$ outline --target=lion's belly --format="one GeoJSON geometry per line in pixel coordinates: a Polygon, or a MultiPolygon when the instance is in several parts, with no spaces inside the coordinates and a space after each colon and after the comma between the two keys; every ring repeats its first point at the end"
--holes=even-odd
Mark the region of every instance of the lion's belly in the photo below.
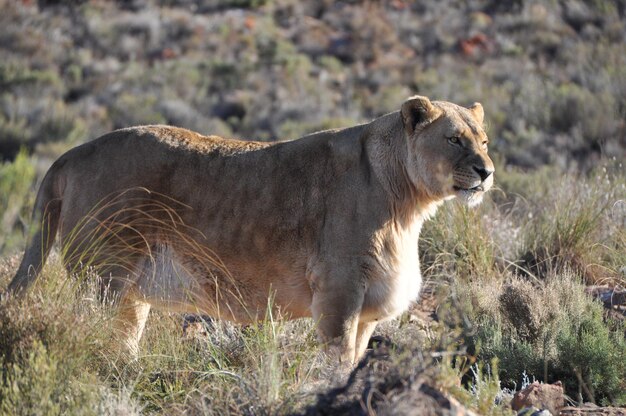
{"type": "Polygon", "coordinates": [[[149,303],[167,310],[194,313],[200,313],[241,323],[247,323],[263,318],[271,305],[275,318],[279,310],[282,316],[296,318],[310,315],[311,292],[306,280],[290,267],[283,267],[267,258],[263,263],[224,260],[220,267],[213,267],[205,261],[198,261],[197,257],[182,253],[165,244],[158,244],[150,257],[144,259],[139,263],[137,287],[149,303]]]}
{"type": "MultiPolygon", "coordinates": [[[[312,299],[312,293],[304,274],[304,270],[295,263],[289,264],[278,261],[268,256],[264,258],[264,262],[250,261],[242,265],[232,266],[233,276],[245,300],[246,308],[252,311],[257,311],[255,319],[263,319],[271,306],[275,319],[279,314],[283,318],[298,318],[311,316],[310,307],[312,299]]],[[[248,316],[236,317],[237,321],[244,321],[248,316]]]]}

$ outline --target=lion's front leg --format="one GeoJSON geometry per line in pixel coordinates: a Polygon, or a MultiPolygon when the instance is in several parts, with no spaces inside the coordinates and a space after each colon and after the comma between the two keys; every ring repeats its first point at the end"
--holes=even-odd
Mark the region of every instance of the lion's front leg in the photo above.
{"type": "Polygon", "coordinates": [[[359,323],[357,331],[356,343],[355,352],[355,363],[359,361],[363,356],[367,348],[370,339],[377,325],[378,321],[372,321],[370,322],[363,322],[359,323]]]}
{"type": "Polygon", "coordinates": [[[117,349],[121,352],[128,353],[130,358],[137,358],[139,351],[139,344],[143,331],[151,306],[149,303],[145,302],[135,288],[129,287],[122,295],[119,300],[118,310],[114,322],[114,327],[119,338],[117,341],[117,349]]]}
{"type": "Polygon", "coordinates": [[[359,325],[359,319],[364,298],[364,288],[360,285],[361,279],[334,281],[330,279],[314,289],[311,311],[317,325],[318,336],[331,355],[337,356],[342,364],[353,364],[358,360],[357,353],[357,333],[359,325]]]}

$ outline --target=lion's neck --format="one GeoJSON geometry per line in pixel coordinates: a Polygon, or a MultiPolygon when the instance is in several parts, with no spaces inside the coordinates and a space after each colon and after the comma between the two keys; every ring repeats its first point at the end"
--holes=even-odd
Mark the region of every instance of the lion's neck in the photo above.
{"type": "Polygon", "coordinates": [[[422,190],[411,181],[407,171],[407,164],[408,152],[406,140],[404,140],[404,129],[399,112],[395,112],[383,116],[370,123],[364,131],[367,152],[370,163],[377,178],[388,195],[390,208],[393,212],[393,217],[398,219],[407,226],[416,222],[421,223],[433,215],[442,202],[434,200],[428,193],[422,190]]]}

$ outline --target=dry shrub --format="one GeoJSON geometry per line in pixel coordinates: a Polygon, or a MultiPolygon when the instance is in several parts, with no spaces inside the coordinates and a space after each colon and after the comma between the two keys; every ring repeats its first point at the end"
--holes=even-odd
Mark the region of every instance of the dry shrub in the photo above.
{"type": "Polygon", "coordinates": [[[504,287],[498,299],[500,306],[500,311],[507,321],[515,330],[518,337],[527,342],[533,342],[540,336],[541,320],[541,313],[542,309],[536,308],[533,300],[537,299],[536,292],[532,286],[520,284],[511,284],[504,287]]]}
{"type": "MultiPolygon", "coordinates": [[[[3,365],[19,363],[28,356],[33,344],[40,343],[47,349],[69,357],[74,360],[85,360],[93,353],[102,346],[108,327],[104,322],[110,313],[105,306],[97,301],[97,282],[91,281],[77,286],[79,290],[67,291],[65,286],[67,279],[62,266],[53,260],[45,270],[46,278],[38,286],[43,287],[44,291],[36,290],[29,292],[22,297],[3,298],[0,310],[0,352],[3,365]]],[[[77,365],[85,364],[80,361],[77,365]]]]}
{"type": "MultiPolygon", "coordinates": [[[[0,362],[3,377],[0,381],[0,412],[4,414],[26,415],[37,414],[82,414],[87,415],[112,414],[123,409],[128,414],[138,414],[138,407],[128,395],[116,394],[98,378],[113,362],[107,358],[107,341],[112,333],[109,326],[110,314],[108,308],[97,300],[98,287],[94,280],[86,280],[73,291],[67,291],[65,271],[55,258],[44,270],[45,278],[32,290],[20,298],[2,298],[0,306],[0,362]]],[[[10,269],[2,267],[1,281],[8,281],[10,269]]]]}
{"type": "Polygon", "coordinates": [[[380,347],[367,354],[352,372],[345,383],[333,389],[319,394],[315,403],[308,407],[306,415],[361,415],[374,413],[383,415],[392,414],[407,414],[407,409],[419,410],[421,414],[436,414],[441,406],[435,398],[444,397],[440,393],[434,397],[430,394],[435,381],[436,368],[432,359],[416,354],[409,350],[405,350],[399,353],[391,351],[386,347],[380,347]]]}

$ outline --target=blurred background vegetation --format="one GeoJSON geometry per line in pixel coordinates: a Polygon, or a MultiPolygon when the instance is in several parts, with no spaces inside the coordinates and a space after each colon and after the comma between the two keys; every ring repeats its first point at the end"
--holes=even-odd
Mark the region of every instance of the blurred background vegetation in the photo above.
{"type": "MultiPolygon", "coordinates": [[[[28,229],[36,185],[53,160],[69,148],[117,128],[150,123],[166,123],[210,134],[267,141],[292,139],[317,130],[365,122],[396,109],[410,95],[419,94],[468,106],[476,101],[483,103],[498,188],[478,210],[448,205],[426,226],[420,243],[426,287],[423,304],[436,303],[426,323],[415,324],[407,317],[378,331],[414,351],[465,350],[468,366],[450,365],[466,383],[472,367],[476,379],[465,404],[484,414],[501,414],[491,388],[480,390],[483,374],[470,364],[499,362],[498,370],[487,386],[515,388],[525,376],[548,382],[561,380],[572,400],[626,405],[626,352],[624,312],[595,300],[589,287],[606,286],[612,291],[626,286],[626,71],[626,0],[441,0],[437,1],[157,0],[104,1],[0,0],[0,252],[4,257],[0,278],[8,283],[28,229]]],[[[234,358],[217,343],[200,348],[177,345],[178,321],[149,326],[145,350],[159,351],[162,368],[152,358],[122,371],[85,346],[101,326],[102,315],[76,324],[86,334],[84,338],[71,337],[46,310],[51,309],[71,321],[72,309],[45,296],[34,300],[38,307],[32,315],[23,315],[18,304],[3,309],[0,320],[4,366],[5,411],[16,412],[25,397],[15,385],[32,394],[35,412],[40,393],[48,396],[47,406],[68,410],[90,406],[88,396],[99,403],[123,403],[130,415],[141,409],[170,412],[239,413],[251,402],[268,413],[302,408],[298,398],[324,386],[324,373],[302,377],[294,365],[320,366],[301,357],[284,365],[275,360],[278,348],[270,349],[274,381],[257,378],[266,364],[249,365],[260,353],[234,358]],[[45,379],[62,373],[84,386],[101,383],[107,392],[50,389],[45,379]],[[234,375],[261,396],[252,396],[227,377],[205,383],[208,371],[234,375]],[[30,385],[30,374],[44,374],[41,384],[30,385]],[[194,402],[186,392],[194,390],[203,398],[194,402]],[[189,357],[181,370],[180,357],[189,357]]],[[[308,329],[297,347],[282,348],[282,357],[306,355],[312,339],[308,329]]],[[[263,326],[254,334],[238,334],[246,342],[267,341],[263,326]]],[[[62,275],[57,262],[50,275],[62,275]]]]}
{"type": "Polygon", "coordinates": [[[478,100],[485,106],[492,151],[500,166],[534,169],[548,165],[567,171],[591,169],[604,158],[623,160],[626,153],[626,4],[625,0],[517,1],[478,0],[417,2],[256,0],[141,0],[123,1],[0,0],[0,160],[4,163],[1,189],[17,189],[9,202],[4,191],[0,206],[11,204],[11,211],[2,218],[0,251],[13,248],[20,238],[6,237],[21,227],[32,198],[23,188],[41,176],[53,160],[69,148],[117,128],[150,123],[165,123],[223,136],[266,141],[292,139],[312,131],[361,123],[396,109],[406,96],[418,94],[468,105],[478,100]],[[20,171],[26,159],[36,171],[20,171]]]}

